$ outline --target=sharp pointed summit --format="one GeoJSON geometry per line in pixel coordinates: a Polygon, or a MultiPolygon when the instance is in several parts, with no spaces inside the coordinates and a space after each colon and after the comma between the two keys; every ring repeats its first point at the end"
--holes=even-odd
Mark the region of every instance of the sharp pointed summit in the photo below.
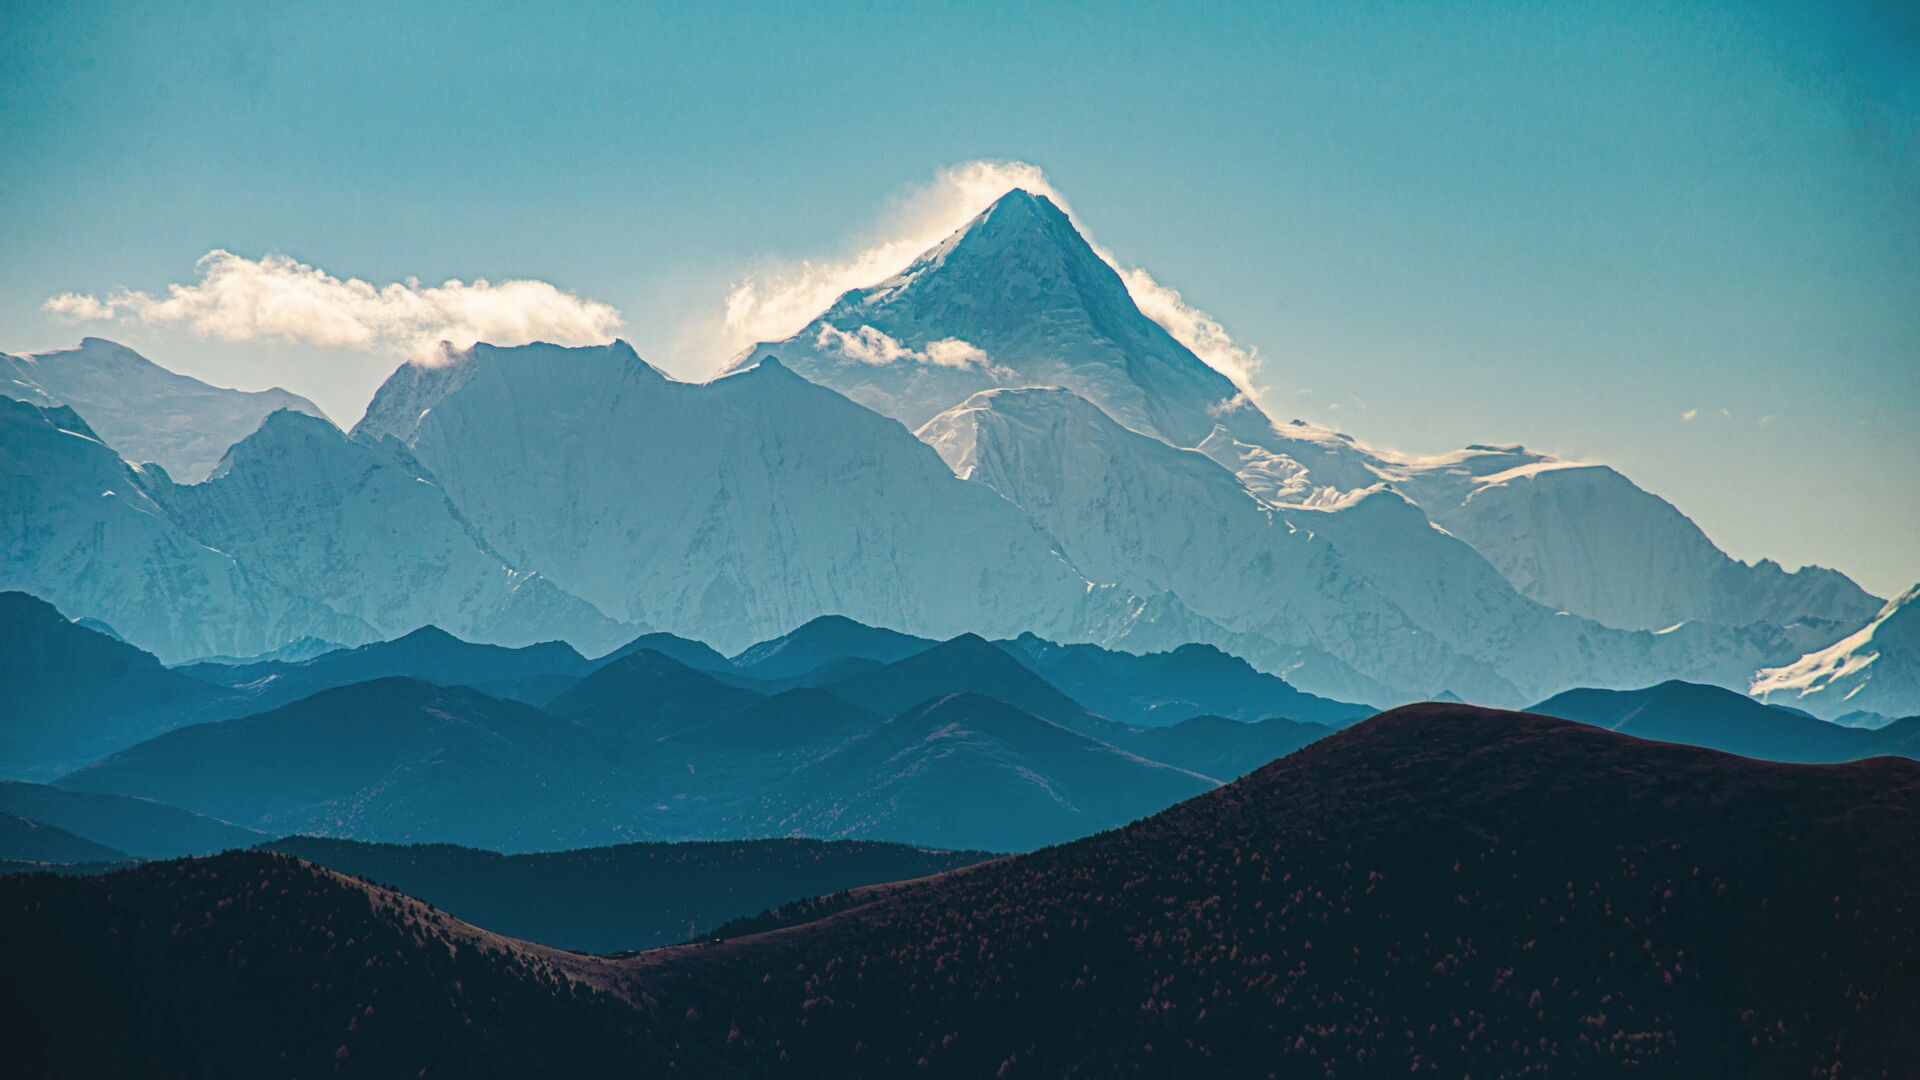
{"type": "MultiPolygon", "coordinates": [[[[1063,386],[1093,402],[1126,427],[1184,447],[1204,439],[1240,390],[1140,310],[1119,273],[1097,253],[1052,199],[1014,188],[891,279],[842,295],[823,315],[786,341],[757,346],[743,355],[740,367],[771,354],[796,372],[916,428],[977,392],[998,387],[1063,386]]],[[[1248,419],[1270,427],[1253,409],[1248,419]]]]}

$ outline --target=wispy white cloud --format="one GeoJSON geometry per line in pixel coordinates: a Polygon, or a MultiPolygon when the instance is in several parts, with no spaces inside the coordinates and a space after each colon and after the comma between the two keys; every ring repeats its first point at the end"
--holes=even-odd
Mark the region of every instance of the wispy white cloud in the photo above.
{"type": "Polygon", "coordinates": [[[933,341],[920,350],[911,349],[889,335],[871,326],[864,325],[852,334],[831,326],[823,326],[817,336],[816,347],[852,361],[873,366],[883,366],[902,361],[951,368],[985,368],[996,371],[985,351],[960,339],[950,338],[933,341]]]}
{"type": "Polygon", "coordinates": [[[1691,423],[1698,418],[1700,411],[1698,408],[1690,408],[1679,414],[1683,422],[1691,423]]]}
{"type": "Polygon", "coordinates": [[[340,278],[281,254],[252,259],[217,249],[198,261],[199,281],[170,285],[163,296],[122,289],[105,298],[67,292],[43,303],[47,312],[78,321],[129,320],[151,325],[182,326],[199,335],[232,342],[275,340],[327,347],[382,351],[429,359],[442,340],[462,348],[479,340],[510,346],[538,340],[567,345],[597,344],[608,340],[623,322],[611,305],[583,298],[538,280],[448,282],[424,286],[416,279],[380,285],[354,278],[340,278]]]}
{"type": "MultiPolygon", "coordinates": [[[[717,363],[758,342],[780,340],[795,334],[846,291],[875,284],[907,267],[915,257],[948,237],[1005,193],[1017,187],[1046,196],[1071,217],[1083,236],[1089,233],[1039,167],[1023,162],[973,161],[941,171],[931,183],[910,191],[866,238],[844,257],[766,264],[736,282],[730,290],[711,350],[717,363]]],[[[1256,350],[1237,343],[1219,321],[1186,301],[1180,293],[1159,283],[1147,270],[1125,265],[1088,235],[1089,244],[1118,272],[1139,309],[1248,393],[1261,360],[1256,350]]]]}

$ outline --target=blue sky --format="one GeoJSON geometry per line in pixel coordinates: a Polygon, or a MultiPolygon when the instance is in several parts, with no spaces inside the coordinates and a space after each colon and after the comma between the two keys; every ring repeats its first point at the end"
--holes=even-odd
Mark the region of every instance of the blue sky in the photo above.
{"type": "Polygon", "coordinates": [[[1047,5],[1043,8],[910,5],[799,7],[568,5],[29,5],[6,2],[0,20],[0,350],[35,352],[93,333],[126,341],[169,366],[227,385],[287,385],[349,422],[399,355],[390,341],[352,347],[205,338],[184,322],[64,319],[42,309],[48,297],[196,283],[202,255],[284,256],[330,275],[378,283],[533,279],[619,310],[618,333],[674,374],[698,378],[723,360],[718,324],[730,288],[897,238],[943,199],[942,170],[980,159],[1037,165],[1102,245],[1184,294],[1261,357],[1253,382],[1271,413],[1326,423],[1405,451],[1509,441],[1612,464],[1681,507],[1734,555],[1840,566],[1884,596],[1920,578],[1920,17],[1898,4],[1047,5]]]}

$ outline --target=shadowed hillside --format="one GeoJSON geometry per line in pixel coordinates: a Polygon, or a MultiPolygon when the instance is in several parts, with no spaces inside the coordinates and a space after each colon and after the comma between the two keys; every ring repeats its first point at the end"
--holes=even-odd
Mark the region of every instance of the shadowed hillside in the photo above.
{"type": "Polygon", "coordinates": [[[796,900],[867,885],[921,877],[994,858],[990,853],[937,851],[877,842],[792,839],[631,845],[512,856],[442,844],[401,846],[309,837],[290,837],[265,847],[388,886],[441,907],[463,920],[518,938],[582,952],[603,953],[652,948],[688,940],[698,932],[796,900]]]}

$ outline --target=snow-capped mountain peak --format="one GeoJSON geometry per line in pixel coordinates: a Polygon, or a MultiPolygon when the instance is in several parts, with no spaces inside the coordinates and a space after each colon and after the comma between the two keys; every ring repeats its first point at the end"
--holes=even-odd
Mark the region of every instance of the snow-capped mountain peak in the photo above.
{"type": "Polygon", "coordinates": [[[1045,197],[1016,188],[898,274],[869,288],[852,290],[793,338],[749,349],[736,366],[773,354],[795,371],[915,428],[981,389],[1054,384],[1071,389],[1125,426],[1183,447],[1195,445],[1215,426],[1220,409],[1240,391],[1139,310],[1119,274],[1081,236],[1065,213],[1045,197]]]}
{"type": "Polygon", "coordinates": [[[1749,690],[1752,696],[1769,703],[1794,705],[1831,719],[1859,709],[1895,718],[1920,711],[1920,585],[1916,585],[1886,604],[1868,624],[1824,649],[1806,654],[1792,664],[1758,671],[1749,690]]]}
{"type": "Polygon", "coordinates": [[[319,417],[320,409],[305,398],[278,388],[250,392],[223,388],[168,370],[129,348],[106,339],[86,337],[75,347],[24,357],[0,356],[0,394],[39,404],[64,403],[79,412],[104,441],[130,462],[158,462],[174,479],[191,484],[206,477],[229,447],[252,432],[269,413],[284,409],[319,417]]]}

